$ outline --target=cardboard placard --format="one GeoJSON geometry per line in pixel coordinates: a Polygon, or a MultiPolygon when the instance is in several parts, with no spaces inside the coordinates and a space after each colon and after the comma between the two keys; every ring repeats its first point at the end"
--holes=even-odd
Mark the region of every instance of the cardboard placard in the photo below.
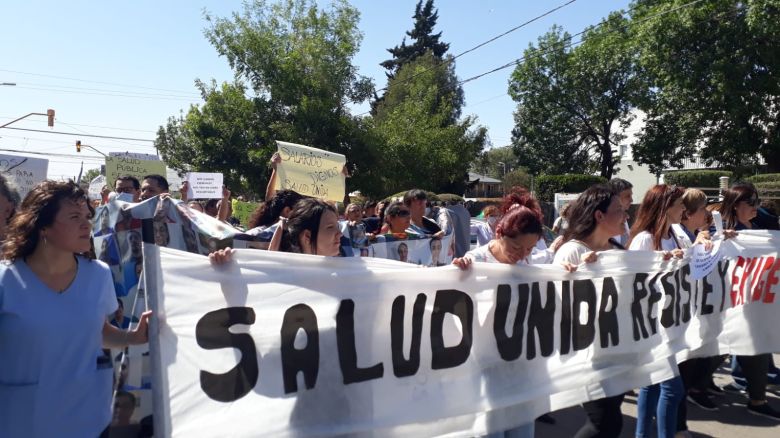
{"type": "Polygon", "coordinates": [[[213,173],[191,172],[186,175],[186,181],[188,181],[188,199],[222,199],[223,173],[213,173]]]}
{"type": "Polygon", "coordinates": [[[24,199],[28,192],[40,182],[46,179],[48,168],[48,160],[46,159],[0,154],[0,173],[13,184],[21,198],[24,199]]]}
{"type": "Polygon", "coordinates": [[[277,141],[279,153],[282,161],[277,167],[277,177],[275,186],[276,190],[293,190],[303,195],[341,202],[343,201],[345,193],[345,177],[342,172],[347,158],[343,155],[302,145],[277,141]]]}
{"type": "Polygon", "coordinates": [[[117,178],[124,175],[135,176],[140,182],[147,175],[156,174],[166,176],[166,167],[164,162],[159,160],[144,160],[125,155],[120,156],[109,156],[105,158],[106,166],[106,180],[111,187],[117,178]]]}

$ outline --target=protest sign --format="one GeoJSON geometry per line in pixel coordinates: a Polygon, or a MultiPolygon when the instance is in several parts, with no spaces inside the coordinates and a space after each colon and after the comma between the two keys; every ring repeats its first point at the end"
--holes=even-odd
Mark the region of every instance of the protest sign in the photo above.
{"type": "Polygon", "coordinates": [[[568,193],[555,193],[554,198],[554,202],[556,214],[560,216],[562,211],[564,207],[575,200],[579,197],[578,193],[574,194],[568,193]]]}
{"type": "Polygon", "coordinates": [[[159,160],[145,160],[123,155],[118,156],[109,156],[105,158],[106,168],[106,179],[111,185],[119,176],[128,175],[133,176],[141,181],[144,176],[152,174],[166,175],[166,168],[165,163],[159,160]]]}
{"type": "Polygon", "coordinates": [[[217,270],[204,257],[152,247],[154,264],[147,264],[150,299],[157,315],[165,315],[151,339],[155,363],[155,430],[165,436],[218,435],[228,428],[234,436],[255,436],[258,430],[273,436],[369,434],[373,436],[477,436],[525,423],[544,413],[669,379],[677,372],[676,362],[699,356],[725,353],[749,355],[780,350],[780,328],[777,323],[780,233],[747,231],[721,245],[722,261],[702,280],[692,281],[688,259],[664,261],[660,252],[603,251],[598,261],[570,274],[557,266],[515,266],[476,263],[467,273],[454,267],[410,268],[406,264],[369,258],[328,258],[240,249],[234,256],[236,263],[217,270]]]}
{"type": "Polygon", "coordinates": [[[158,155],[142,153],[130,152],[109,152],[108,156],[115,157],[124,157],[137,159],[149,161],[160,161],[160,157],[158,155]]]}
{"type": "Polygon", "coordinates": [[[345,177],[342,170],[346,162],[346,156],[302,145],[277,141],[281,161],[276,168],[277,175],[275,189],[280,190],[293,190],[303,195],[341,202],[343,202],[345,193],[345,177]]]}
{"type": "Polygon", "coordinates": [[[190,172],[185,179],[188,183],[188,199],[222,199],[223,177],[223,173],[212,173],[190,172]]]}
{"type": "Polygon", "coordinates": [[[106,187],[106,179],[104,175],[99,175],[89,182],[88,193],[89,199],[94,200],[98,200],[102,199],[102,190],[105,185],[106,187]]]}
{"type": "Polygon", "coordinates": [[[259,205],[258,203],[254,203],[241,201],[234,199],[232,201],[233,215],[240,221],[241,225],[246,227],[252,215],[259,205]]]}
{"type": "Polygon", "coordinates": [[[31,189],[40,182],[47,178],[48,160],[46,159],[0,154],[0,173],[13,184],[22,200],[31,189]]]}

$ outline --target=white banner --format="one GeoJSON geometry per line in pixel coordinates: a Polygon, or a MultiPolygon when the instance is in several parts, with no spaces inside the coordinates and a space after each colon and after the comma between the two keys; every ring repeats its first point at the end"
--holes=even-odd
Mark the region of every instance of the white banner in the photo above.
{"type": "Polygon", "coordinates": [[[160,324],[150,338],[155,367],[155,429],[163,436],[219,436],[229,429],[231,436],[322,436],[371,433],[376,436],[475,436],[532,421],[537,415],[668,379],[677,372],[676,363],[690,357],[724,353],[747,354],[780,351],[780,327],[777,323],[780,233],[744,232],[719,246],[724,258],[703,280],[693,281],[687,259],[666,261],[656,253],[613,251],[601,253],[599,261],[570,274],[555,266],[514,266],[479,263],[465,273],[454,267],[418,268],[388,260],[368,258],[330,258],[239,249],[234,264],[214,269],[205,257],[153,246],[145,246],[148,290],[160,324]]]}
{"type": "Polygon", "coordinates": [[[40,182],[47,178],[48,164],[48,160],[46,159],[0,154],[0,171],[15,187],[22,200],[28,192],[40,182]]]}

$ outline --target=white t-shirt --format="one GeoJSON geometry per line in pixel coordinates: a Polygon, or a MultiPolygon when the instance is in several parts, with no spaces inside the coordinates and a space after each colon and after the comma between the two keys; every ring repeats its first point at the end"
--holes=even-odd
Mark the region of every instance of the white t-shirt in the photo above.
{"type": "MultiPolygon", "coordinates": [[[[573,238],[562,245],[555,254],[553,264],[562,264],[566,262],[576,265],[579,265],[582,261],[582,256],[587,253],[592,251],[592,249],[582,242],[573,238]]],[[[613,247],[613,249],[620,249],[617,247],[613,247]]]]}
{"type": "Polygon", "coordinates": [[[107,315],[117,310],[117,302],[110,270],[103,262],[77,257],[78,269],[73,282],[63,293],[57,293],[46,286],[30,269],[24,261],[19,260],[11,264],[0,263],[0,377],[0,437],[79,437],[98,436],[111,421],[112,370],[110,358],[105,358],[102,351],[102,331],[107,315]]]}
{"type": "MultiPolygon", "coordinates": [[[[500,263],[489,250],[489,244],[485,244],[467,252],[464,257],[470,257],[474,262],[493,263],[500,263]]],[[[529,258],[524,259],[517,262],[518,265],[531,264],[529,258]]]]}
{"type": "MultiPolygon", "coordinates": [[[[653,241],[653,236],[647,231],[642,231],[634,237],[628,249],[629,250],[652,251],[656,251],[653,241]]],[[[671,251],[678,248],[677,242],[672,237],[668,237],[661,240],[661,246],[660,250],[665,251],[671,251]]]]}

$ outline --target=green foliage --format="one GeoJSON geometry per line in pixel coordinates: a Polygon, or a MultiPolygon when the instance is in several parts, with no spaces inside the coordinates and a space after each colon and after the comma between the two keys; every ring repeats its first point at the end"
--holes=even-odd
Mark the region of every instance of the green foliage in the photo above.
{"type": "Polygon", "coordinates": [[[100,175],[100,168],[94,168],[92,169],[88,169],[82,176],[82,181],[87,183],[91,181],[95,178],[100,175]]]}
{"type": "Polygon", "coordinates": [[[374,121],[375,133],[380,137],[384,147],[382,151],[383,166],[382,187],[391,192],[397,191],[405,187],[418,187],[438,192],[462,192],[465,187],[469,165],[483,148],[486,141],[486,129],[476,125],[476,120],[470,116],[458,121],[455,116],[460,113],[461,101],[458,88],[450,86],[457,83],[453,63],[444,64],[430,53],[402,66],[396,77],[390,80],[386,99],[378,105],[374,121]]]}
{"type": "Polygon", "coordinates": [[[410,37],[413,42],[410,46],[406,44],[406,37],[402,40],[402,44],[386,50],[391,54],[392,58],[382,62],[381,66],[388,70],[387,74],[388,79],[393,78],[396,72],[404,65],[429,52],[439,59],[443,59],[444,55],[449,50],[449,44],[440,41],[441,32],[434,34],[433,30],[438,19],[438,10],[434,10],[433,0],[427,0],[423,7],[422,0],[418,0],[413,17],[414,21],[414,26],[412,30],[406,32],[406,36],[410,37]]]}
{"type": "Polygon", "coordinates": [[[780,0],[712,0],[685,7],[659,18],[647,19],[655,14],[686,4],[688,0],[637,0],[632,9],[632,33],[639,57],[640,66],[649,83],[640,107],[647,115],[646,126],[633,148],[635,159],[657,173],[669,164],[674,167],[681,167],[685,159],[698,152],[708,165],[718,161],[719,166],[742,173],[756,168],[762,155],[771,171],[780,171],[780,127],[778,121],[778,109],[780,105],[780,83],[777,79],[780,63],[777,48],[780,43],[780,0]]]}
{"type": "Polygon", "coordinates": [[[595,184],[608,182],[606,178],[599,176],[583,174],[563,174],[561,175],[542,175],[536,178],[536,196],[540,201],[553,202],[555,193],[579,193],[585,190],[589,187],[595,184]]]}
{"type": "Polygon", "coordinates": [[[780,183],[780,173],[775,173],[771,174],[760,174],[752,176],[745,178],[745,181],[751,182],[755,184],[762,183],[780,183]]]}
{"type": "MultiPolygon", "coordinates": [[[[407,191],[412,189],[407,189],[388,196],[383,199],[394,199],[403,200],[403,198],[407,191]]],[[[425,190],[424,190],[426,194],[428,202],[429,201],[440,201],[439,197],[435,193],[425,190]]]]}
{"type": "Polygon", "coordinates": [[[346,155],[352,178],[347,179],[348,191],[359,189],[366,195],[375,194],[382,189],[376,178],[378,139],[371,131],[370,124],[351,115],[347,106],[367,100],[373,94],[373,85],[370,79],[358,75],[352,60],[358,50],[362,37],[357,27],[359,12],[343,0],[338,0],[327,10],[319,8],[314,0],[281,0],[275,3],[259,0],[245,3],[243,12],[227,18],[218,18],[205,14],[210,26],[204,33],[220,55],[226,58],[237,78],[237,83],[206,87],[198,81],[205,103],[200,107],[192,107],[185,116],[170,119],[158,132],[157,146],[171,166],[178,170],[223,171],[232,189],[240,188],[256,196],[263,193],[269,172],[266,164],[275,148],[274,140],[290,141],[346,155]]]}
{"type": "Polygon", "coordinates": [[[505,193],[509,192],[512,187],[516,187],[518,186],[526,188],[531,188],[532,177],[522,168],[520,168],[507,173],[502,179],[503,185],[503,189],[505,193]]]}
{"type": "Polygon", "coordinates": [[[482,152],[472,164],[471,169],[476,173],[498,179],[504,178],[505,173],[509,173],[514,169],[519,167],[518,159],[514,152],[512,146],[504,146],[502,147],[493,147],[482,152]]]}
{"type": "Polygon", "coordinates": [[[683,187],[708,188],[719,188],[719,177],[726,176],[732,179],[733,173],[729,171],[719,170],[686,170],[684,171],[677,171],[669,172],[664,174],[664,183],[671,185],[677,185],[683,187]]]}
{"type": "Polygon", "coordinates": [[[448,203],[453,202],[462,202],[465,200],[462,196],[454,194],[448,193],[443,193],[435,195],[437,196],[439,201],[448,203]]]}
{"type": "Polygon", "coordinates": [[[620,13],[612,13],[603,26],[589,28],[584,35],[585,43],[575,48],[571,48],[571,36],[558,27],[539,38],[537,45],[530,45],[524,54],[524,61],[517,66],[510,78],[509,94],[517,103],[512,141],[520,163],[532,173],[590,172],[596,169],[603,177],[610,178],[618,161],[614,151],[625,138],[622,132],[634,118],[632,107],[643,89],[643,81],[635,67],[635,53],[631,47],[626,18],[620,13]]]}

